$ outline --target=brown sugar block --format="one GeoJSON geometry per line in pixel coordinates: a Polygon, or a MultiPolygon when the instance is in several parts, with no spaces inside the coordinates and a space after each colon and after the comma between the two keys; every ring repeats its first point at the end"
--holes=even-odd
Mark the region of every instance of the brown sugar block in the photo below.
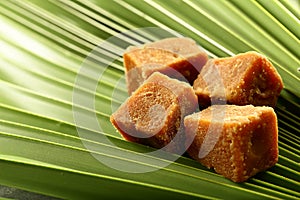
{"type": "MultiPolygon", "coordinates": [[[[212,97],[211,90],[216,88],[209,88],[209,83],[211,87],[216,87],[212,81],[210,84],[209,78],[213,79],[215,77],[211,74],[216,72],[210,68],[215,68],[218,72],[225,89],[225,97],[228,104],[244,105],[251,104],[259,106],[265,105],[275,107],[279,95],[283,87],[283,83],[281,78],[274,67],[267,59],[267,58],[255,52],[247,52],[232,57],[224,58],[211,59],[203,68],[197,79],[194,82],[193,86],[197,95],[198,95],[199,103],[202,107],[206,107],[210,105],[210,101],[212,97]]],[[[214,94],[217,99],[217,94],[214,94]]]]}
{"type": "Polygon", "coordinates": [[[123,103],[117,111],[112,114],[110,119],[112,123],[118,130],[125,139],[130,141],[148,145],[157,148],[161,148],[168,144],[175,136],[179,131],[181,135],[180,138],[170,145],[166,150],[174,152],[184,147],[183,128],[184,130],[183,121],[185,116],[194,112],[198,106],[197,97],[189,84],[170,78],[158,72],[155,72],[123,103]]]}
{"type": "Polygon", "coordinates": [[[244,106],[226,105],[215,105],[199,112],[185,117],[184,121],[187,137],[195,137],[193,142],[188,151],[190,156],[204,165],[209,168],[213,168],[218,173],[235,182],[241,182],[245,181],[250,177],[273,166],[278,160],[278,128],[276,115],[271,107],[255,107],[251,105],[244,106]],[[221,112],[225,112],[221,119],[213,120],[221,112]],[[219,126],[221,129],[215,128],[219,126]]]}
{"type": "Polygon", "coordinates": [[[197,77],[201,69],[204,65],[208,59],[208,57],[206,53],[198,47],[196,43],[192,39],[186,38],[168,38],[155,42],[146,44],[141,47],[129,47],[123,56],[124,60],[124,65],[125,69],[128,92],[130,94],[134,91],[153,73],[157,71],[176,79],[182,80],[186,80],[192,84],[197,77]]]}

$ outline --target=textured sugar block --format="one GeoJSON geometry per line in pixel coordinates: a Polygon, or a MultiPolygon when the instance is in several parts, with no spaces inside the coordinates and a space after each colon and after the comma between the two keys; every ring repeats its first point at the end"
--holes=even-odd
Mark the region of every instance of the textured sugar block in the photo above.
{"type": "Polygon", "coordinates": [[[278,160],[278,130],[276,114],[271,107],[260,106],[256,107],[249,105],[244,106],[228,105],[215,105],[199,112],[185,117],[184,122],[187,137],[195,138],[192,144],[189,148],[188,152],[190,156],[201,163],[208,168],[212,168],[218,173],[230,179],[235,182],[241,182],[245,181],[250,177],[273,166],[278,160]]]}
{"type": "Polygon", "coordinates": [[[201,69],[204,65],[208,59],[208,57],[206,53],[198,47],[196,43],[192,39],[186,38],[168,38],[162,40],[151,43],[146,44],[141,47],[129,47],[123,56],[128,92],[130,94],[138,88],[152,73],[156,72],[160,72],[170,77],[189,82],[191,85],[197,77],[201,69]]]}
{"type": "Polygon", "coordinates": [[[224,58],[218,58],[209,60],[203,68],[197,79],[194,82],[193,87],[198,97],[200,106],[204,107],[208,107],[212,98],[225,98],[228,104],[242,105],[253,104],[251,105],[261,106],[265,105],[268,106],[275,107],[279,95],[284,86],[281,78],[272,64],[262,55],[255,52],[247,52],[232,57],[224,58]],[[213,92],[223,90],[224,90],[224,95],[220,97],[221,92],[213,92]],[[216,80],[221,81],[222,84],[215,84],[216,80]]]}
{"type": "Polygon", "coordinates": [[[112,123],[126,140],[148,145],[157,148],[162,148],[172,141],[176,134],[179,134],[176,140],[175,140],[165,149],[175,153],[185,148],[184,143],[184,131],[183,120],[185,116],[194,112],[195,112],[198,107],[197,97],[189,84],[171,78],[158,72],[155,72],[119,107],[119,109],[112,114],[110,119],[112,123]]]}

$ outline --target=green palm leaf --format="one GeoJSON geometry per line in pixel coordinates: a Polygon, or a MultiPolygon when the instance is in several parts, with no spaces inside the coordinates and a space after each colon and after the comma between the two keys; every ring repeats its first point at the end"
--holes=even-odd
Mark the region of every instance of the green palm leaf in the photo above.
{"type": "Polygon", "coordinates": [[[300,66],[300,40],[299,5],[295,8],[288,0],[274,1],[265,0],[251,1],[230,0],[196,1],[187,0],[181,1],[136,1],[132,0],[120,1],[97,0],[67,1],[12,0],[0,2],[0,95],[0,184],[57,197],[72,199],[101,198],[123,198],[138,199],[142,197],[183,199],[188,198],[220,199],[300,199],[300,193],[300,99],[300,74],[297,70],[300,66]],[[236,184],[203,167],[198,163],[184,156],[174,162],[142,153],[153,149],[124,141],[110,124],[111,104],[120,105],[127,96],[126,89],[122,78],[124,74],[121,57],[115,54],[127,46],[159,38],[156,32],[134,32],[126,37],[120,35],[119,41],[123,46],[112,44],[117,51],[103,50],[87,61],[90,70],[95,71],[106,68],[95,92],[90,88],[97,79],[92,76],[83,76],[84,84],[79,86],[74,84],[83,61],[98,44],[119,33],[143,27],[159,27],[172,34],[174,30],[197,41],[212,57],[221,57],[251,50],[255,50],[264,54],[271,60],[284,80],[285,86],[276,108],[279,125],[279,146],[280,154],[278,164],[269,170],[259,174],[245,183],[236,184]],[[96,115],[103,129],[102,131],[90,128],[83,123],[78,128],[74,122],[73,109],[87,116],[96,115]],[[94,158],[108,159],[122,167],[131,166],[155,171],[145,173],[126,173],[111,168],[94,158]],[[74,88],[82,98],[94,94],[96,111],[87,106],[78,104],[73,105],[72,97],[74,88]],[[105,135],[114,146],[98,139],[105,135]],[[160,169],[161,163],[169,166],[160,169]],[[78,135],[78,130],[83,133],[83,137],[78,135]],[[87,150],[86,144],[94,148],[87,150]],[[111,63],[115,56],[120,58],[111,63]]]}

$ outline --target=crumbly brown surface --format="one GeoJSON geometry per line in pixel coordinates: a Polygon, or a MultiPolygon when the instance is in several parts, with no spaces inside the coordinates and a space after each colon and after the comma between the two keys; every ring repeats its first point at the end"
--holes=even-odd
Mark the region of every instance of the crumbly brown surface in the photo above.
{"type": "Polygon", "coordinates": [[[273,65],[263,56],[255,52],[242,53],[232,57],[212,59],[208,60],[206,53],[200,49],[193,40],[186,38],[169,38],[137,47],[129,47],[123,56],[128,92],[130,96],[110,118],[111,122],[126,140],[139,143],[166,150],[175,153],[188,149],[188,154],[208,168],[212,168],[218,173],[235,182],[242,182],[258,173],[275,165],[278,160],[278,128],[276,115],[272,107],[276,105],[278,96],[283,88],[283,82],[273,65]],[[224,98],[229,105],[211,105],[211,100],[216,100],[223,104],[224,98]],[[199,105],[207,109],[195,113],[199,105]],[[193,88],[183,81],[193,84],[193,88]]]}
{"type": "Polygon", "coordinates": [[[244,106],[226,105],[214,105],[200,112],[185,117],[184,121],[187,137],[195,137],[193,142],[188,151],[189,155],[193,158],[209,168],[213,168],[218,173],[230,179],[235,182],[241,182],[245,181],[250,177],[273,166],[278,160],[278,131],[276,114],[271,107],[255,107],[251,105],[244,106]],[[225,111],[225,115],[219,118],[215,116],[225,111]],[[218,126],[223,128],[217,130],[218,126]],[[204,139],[209,138],[209,142],[204,139]],[[200,149],[203,145],[205,148],[200,149]],[[206,150],[210,148],[210,152],[206,150]],[[210,133],[208,129],[212,130],[210,133]]]}
{"type": "MultiPolygon", "coordinates": [[[[116,127],[126,140],[148,145],[157,148],[161,148],[168,144],[175,136],[178,132],[183,130],[183,120],[185,116],[194,112],[198,108],[197,98],[191,86],[186,83],[170,78],[160,73],[156,72],[149,77],[128,99],[116,112],[112,114],[110,119],[113,125],[116,127]]],[[[180,138],[181,141],[175,142],[173,146],[166,150],[176,152],[177,149],[184,148],[184,138],[180,138]]]]}
{"type": "Polygon", "coordinates": [[[147,44],[141,47],[129,47],[123,56],[124,60],[124,65],[125,69],[128,92],[130,94],[138,88],[152,73],[156,72],[160,72],[170,77],[175,78],[181,80],[185,80],[192,84],[197,77],[201,69],[208,59],[208,57],[206,53],[198,47],[194,41],[188,38],[168,38],[159,41],[147,44]]]}
{"type": "MultiPolygon", "coordinates": [[[[279,95],[284,86],[281,78],[274,67],[267,59],[267,58],[255,52],[247,52],[232,57],[224,58],[211,59],[203,68],[197,79],[194,82],[193,86],[197,95],[198,95],[199,103],[202,107],[206,107],[210,105],[210,99],[212,98],[211,89],[203,77],[205,76],[209,79],[210,75],[216,71],[210,69],[214,66],[219,73],[219,76],[222,80],[223,85],[225,89],[225,96],[228,104],[243,105],[251,104],[258,106],[266,105],[267,106],[275,107],[279,95]]],[[[218,94],[214,94],[216,99],[218,94]]],[[[210,87],[215,87],[212,84],[210,87]]]]}

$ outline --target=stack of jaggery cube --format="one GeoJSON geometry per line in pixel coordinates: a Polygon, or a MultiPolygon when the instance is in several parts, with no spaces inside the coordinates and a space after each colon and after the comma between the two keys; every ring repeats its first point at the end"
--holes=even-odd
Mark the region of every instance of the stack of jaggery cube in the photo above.
{"type": "Polygon", "coordinates": [[[111,116],[111,122],[126,140],[143,144],[158,148],[163,148],[172,153],[177,153],[184,149],[193,158],[208,168],[212,168],[218,173],[235,182],[244,182],[250,177],[273,166],[278,160],[278,133],[277,118],[273,108],[283,87],[281,78],[272,64],[261,54],[254,52],[243,53],[232,57],[209,59],[205,51],[198,47],[194,41],[188,38],[168,38],[159,41],[147,44],[140,47],[130,47],[124,54],[124,63],[128,92],[130,96],[111,116]]]}

